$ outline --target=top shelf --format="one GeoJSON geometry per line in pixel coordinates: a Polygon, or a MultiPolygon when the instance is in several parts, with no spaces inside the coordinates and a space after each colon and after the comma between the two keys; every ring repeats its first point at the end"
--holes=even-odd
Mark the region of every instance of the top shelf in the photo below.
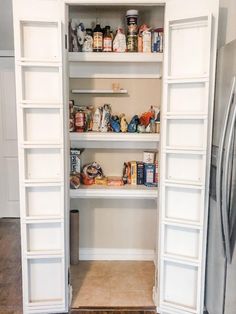
{"type": "Polygon", "coordinates": [[[78,52],[69,52],[68,57],[70,62],[118,62],[147,63],[159,62],[159,63],[163,62],[163,53],[117,53],[113,52],[109,53],[103,52],[92,52],[88,53],[78,52]]]}

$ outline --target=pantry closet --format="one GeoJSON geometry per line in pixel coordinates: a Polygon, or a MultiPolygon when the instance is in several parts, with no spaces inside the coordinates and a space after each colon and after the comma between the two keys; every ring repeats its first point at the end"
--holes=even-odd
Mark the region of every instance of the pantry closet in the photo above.
{"type": "Polygon", "coordinates": [[[121,1],[48,0],[22,1],[14,0],[14,16],[19,154],[20,176],[23,288],[24,313],[52,313],[67,312],[69,308],[114,307],[138,307],[156,308],[161,314],[203,313],[204,273],[209,171],[217,20],[218,1],[196,1],[179,0],[121,1]],[[113,31],[119,28],[126,29],[125,12],[130,9],[138,10],[139,25],[147,24],[152,28],[164,28],[164,52],[71,52],[69,23],[72,19],[84,24],[86,28],[94,27],[98,20],[103,27],[109,25],[113,31]],[[70,148],[80,150],[81,166],[97,161],[106,177],[122,177],[124,162],[143,161],[144,151],[155,152],[158,163],[158,186],[127,184],[121,186],[95,185],[85,185],[82,178],[78,188],[70,188],[70,148]],[[93,106],[93,110],[106,104],[111,105],[112,115],[125,114],[128,124],[134,115],[140,116],[152,107],[161,110],[161,133],[115,132],[77,132],[72,128],[70,100],[78,107],[93,106]],[[79,264],[70,266],[69,227],[69,209],[78,209],[80,213],[79,264]],[[125,294],[131,297],[124,301],[125,294]]]}

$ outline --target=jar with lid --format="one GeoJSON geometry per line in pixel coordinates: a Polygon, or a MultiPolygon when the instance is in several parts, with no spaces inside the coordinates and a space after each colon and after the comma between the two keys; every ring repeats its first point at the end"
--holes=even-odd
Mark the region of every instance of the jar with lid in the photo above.
{"type": "Polygon", "coordinates": [[[104,30],[103,47],[103,51],[106,52],[112,52],[112,36],[110,28],[110,26],[106,26],[104,30]]]}
{"type": "Polygon", "coordinates": [[[127,26],[127,48],[128,52],[137,52],[138,50],[138,23],[137,25],[138,17],[138,10],[129,10],[126,12],[127,26]]]}
{"type": "Polygon", "coordinates": [[[93,51],[96,52],[102,52],[103,48],[103,32],[101,27],[100,24],[97,24],[94,30],[93,35],[93,51]]]}

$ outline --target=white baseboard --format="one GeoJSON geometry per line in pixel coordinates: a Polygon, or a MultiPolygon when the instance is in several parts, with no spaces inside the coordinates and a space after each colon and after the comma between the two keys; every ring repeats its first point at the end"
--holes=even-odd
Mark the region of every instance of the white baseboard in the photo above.
{"type": "Polygon", "coordinates": [[[126,260],[147,261],[154,261],[155,257],[155,253],[154,250],[129,249],[115,249],[87,248],[81,248],[79,251],[79,259],[82,260],[126,260]]]}

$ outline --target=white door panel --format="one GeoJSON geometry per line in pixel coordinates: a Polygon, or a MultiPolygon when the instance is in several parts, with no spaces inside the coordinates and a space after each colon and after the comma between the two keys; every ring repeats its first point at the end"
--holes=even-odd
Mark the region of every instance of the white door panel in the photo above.
{"type": "Polygon", "coordinates": [[[207,215],[210,144],[211,140],[211,131],[214,82],[213,77],[215,65],[216,33],[218,1],[209,1],[169,0],[166,4],[163,88],[162,124],[161,135],[160,213],[159,252],[159,284],[157,293],[159,297],[159,310],[161,314],[170,313],[203,313],[204,281],[205,246],[207,215]]]}
{"type": "Polygon", "coordinates": [[[16,56],[17,117],[18,121],[20,193],[21,225],[22,261],[23,277],[23,302],[24,314],[31,313],[62,313],[68,311],[68,257],[66,253],[66,229],[65,215],[67,208],[65,197],[65,187],[67,190],[64,171],[65,150],[64,111],[64,93],[63,78],[61,1],[53,0],[46,0],[24,1],[14,0],[14,28],[16,56]]]}

